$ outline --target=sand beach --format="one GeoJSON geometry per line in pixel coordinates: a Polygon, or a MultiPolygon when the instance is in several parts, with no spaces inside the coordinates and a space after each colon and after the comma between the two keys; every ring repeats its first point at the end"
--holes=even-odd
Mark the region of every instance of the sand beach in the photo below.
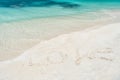
{"type": "Polygon", "coordinates": [[[120,78],[120,73],[119,69],[120,65],[120,60],[119,56],[120,48],[120,23],[115,23],[113,24],[106,25],[99,27],[95,28],[89,28],[85,30],[62,35],[59,36],[49,40],[43,41],[38,44],[30,49],[29,49],[20,55],[20,56],[10,60],[2,61],[0,63],[0,80],[81,80],[119,80],[120,78]]]}
{"type": "Polygon", "coordinates": [[[10,0],[0,0],[0,80],[120,80],[120,23],[120,0],[10,0]]]}
{"type": "Polygon", "coordinates": [[[3,60],[11,59],[18,56],[22,53],[26,51],[28,49],[36,45],[42,41],[51,39],[55,37],[59,36],[63,34],[68,34],[72,32],[80,31],[85,29],[93,27],[98,27],[107,24],[119,22],[120,18],[119,12],[118,10],[110,11],[106,10],[108,11],[102,11],[94,13],[89,13],[82,15],[76,15],[66,16],[51,18],[46,18],[36,19],[20,21],[13,22],[0,24],[0,61],[5,61],[3,60]],[[92,17],[96,15],[96,18],[92,18],[92,17]],[[92,16],[89,16],[90,15],[92,16]]]}

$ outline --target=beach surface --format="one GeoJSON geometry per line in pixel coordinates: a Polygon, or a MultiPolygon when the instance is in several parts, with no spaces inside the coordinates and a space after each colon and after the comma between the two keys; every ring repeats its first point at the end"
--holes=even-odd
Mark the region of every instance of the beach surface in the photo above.
{"type": "Polygon", "coordinates": [[[120,0],[0,0],[0,80],[120,80],[120,0]]]}
{"type": "Polygon", "coordinates": [[[98,27],[103,25],[112,23],[117,22],[119,22],[120,18],[120,11],[116,10],[110,10],[112,11],[106,10],[101,10],[103,11],[95,12],[89,12],[83,15],[79,15],[63,16],[51,18],[45,18],[37,19],[27,20],[5,23],[0,24],[0,61],[8,60],[16,57],[20,55],[24,52],[30,48],[31,48],[41,42],[45,40],[48,40],[63,34],[66,34],[77,31],[84,30],[91,27],[98,27]]]}
{"type": "Polygon", "coordinates": [[[70,33],[68,34],[64,34],[48,40],[42,41],[38,44],[31,48],[27,50],[19,56],[15,58],[9,60],[5,60],[0,62],[0,80],[120,80],[120,53],[120,23],[116,23],[112,24],[104,25],[98,27],[94,27],[88,28],[84,30],[79,31],[70,33]]]}

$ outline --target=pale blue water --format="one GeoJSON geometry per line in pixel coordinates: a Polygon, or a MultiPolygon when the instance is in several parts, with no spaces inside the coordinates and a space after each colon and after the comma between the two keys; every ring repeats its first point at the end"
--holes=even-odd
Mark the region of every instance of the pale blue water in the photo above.
{"type": "Polygon", "coordinates": [[[50,17],[61,16],[69,15],[82,14],[89,12],[93,12],[104,9],[104,10],[115,9],[120,9],[120,0],[0,0],[0,23],[14,21],[29,19],[38,18],[50,17]]]}

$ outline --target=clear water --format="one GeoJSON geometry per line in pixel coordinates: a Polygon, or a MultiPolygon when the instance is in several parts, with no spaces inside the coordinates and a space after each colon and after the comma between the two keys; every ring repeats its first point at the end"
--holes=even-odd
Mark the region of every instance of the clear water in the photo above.
{"type": "Polygon", "coordinates": [[[120,0],[0,0],[0,23],[13,21],[29,19],[37,18],[50,17],[66,15],[77,14],[83,14],[88,12],[92,12],[104,9],[119,9],[120,7],[120,0]]]}

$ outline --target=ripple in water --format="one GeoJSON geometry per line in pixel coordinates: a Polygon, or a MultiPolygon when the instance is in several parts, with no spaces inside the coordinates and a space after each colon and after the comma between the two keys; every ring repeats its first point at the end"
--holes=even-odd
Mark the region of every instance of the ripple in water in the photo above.
{"type": "Polygon", "coordinates": [[[15,1],[11,0],[13,1],[9,0],[1,0],[0,3],[0,7],[6,7],[10,8],[23,7],[45,7],[56,6],[60,6],[66,8],[73,8],[80,7],[80,5],[78,4],[73,3],[69,2],[61,2],[50,0],[13,0],[15,1]]]}

